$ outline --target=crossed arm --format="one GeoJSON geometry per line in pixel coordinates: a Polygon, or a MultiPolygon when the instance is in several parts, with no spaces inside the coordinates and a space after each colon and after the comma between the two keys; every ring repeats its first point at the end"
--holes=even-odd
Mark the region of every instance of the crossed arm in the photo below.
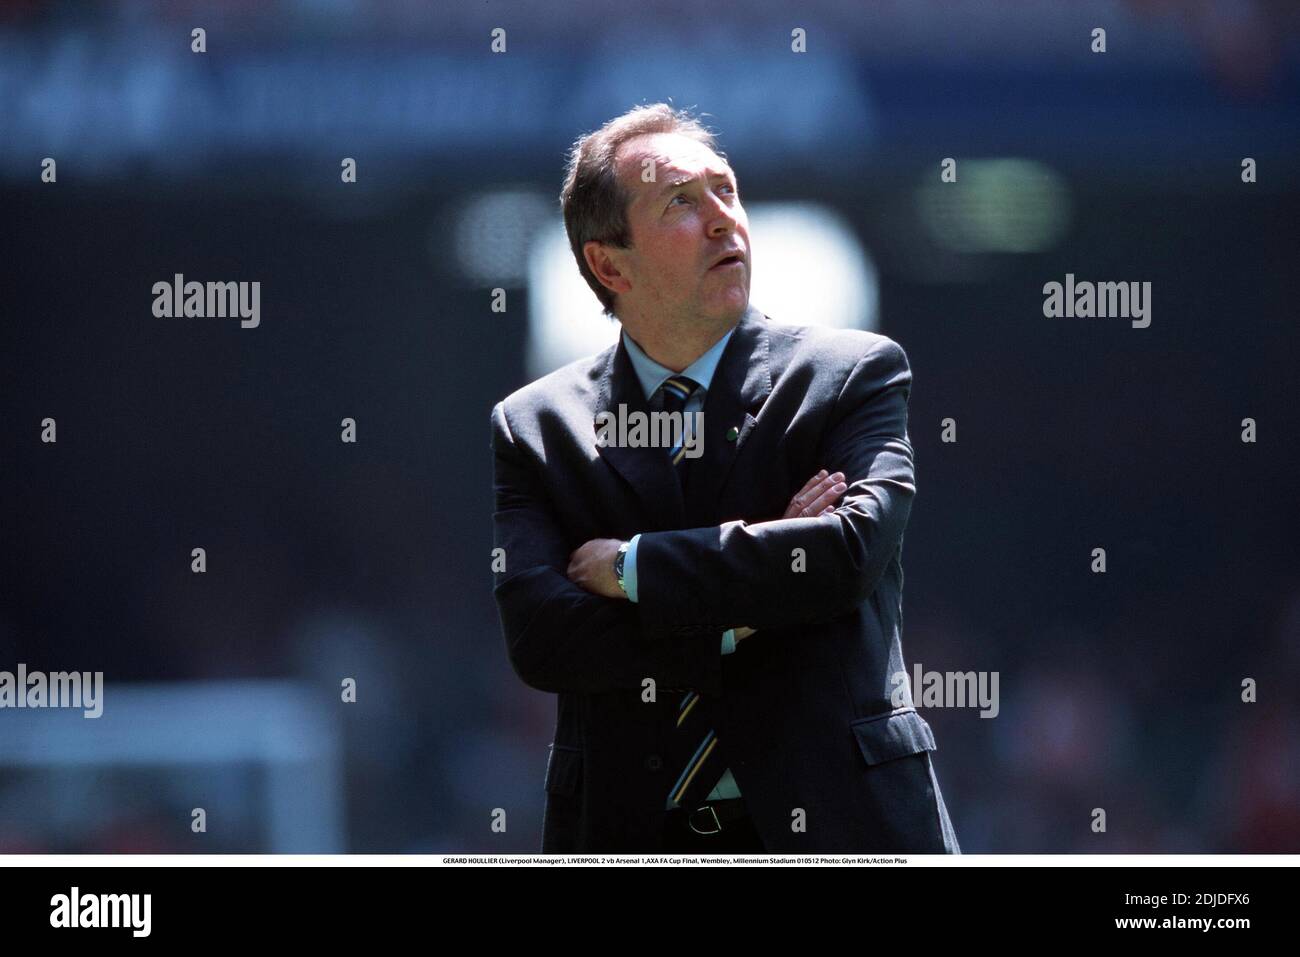
{"type": "Polygon", "coordinates": [[[638,687],[650,676],[666,687],[694,687],[708,693],[720,690],[719,634],[728,628],[765,629],[830,620],[852,610],[870,595],[900,543],[914,493],[912,451],[905,429],[911,374],[904,352],[887,338],[856,362],[836,401],[822,445],[823,460],[847,483],[842,504],[801,516],[751,523],[741,519],[712,527],[643,533],[638,544],[639,601],[632,603],[609,593],[616,540],[594,540],[571,553],[546,501],[537,494],[526,453],[515,444],[501,403],[492,411],[495,487],[494,540],[507,559],[494,590],[512,665],[523,681],[540,690],[594,692],[638,687]]]}
{"type": "MultiPolygon", "coordinates": [[[[572,553],[566,573],[570,580],[591,593],[616,600],[637,597],[630,594],[631,584],[629,579],[629,595],[619,585],[614,571],[615,559],[623,542],[618,539],[593,539],[585,543],[572,553]]],[[[830,474],[823,468],[815,475],[793,496],[782,517],[786,519],[816,517],[834,512],[834,504],[847,488],[844,472],[830,474]]],[[[755,629],[745,626],[733,629],[735,643],[755,633],[755,629]]],[[[629,552],[629,563],[634,561],[629,552]]]]}

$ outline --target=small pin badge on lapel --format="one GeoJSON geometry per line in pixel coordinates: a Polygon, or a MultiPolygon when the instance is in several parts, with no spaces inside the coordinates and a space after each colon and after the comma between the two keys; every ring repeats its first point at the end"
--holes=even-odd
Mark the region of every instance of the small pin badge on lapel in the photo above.
{"type": "Polygon", "coordinates": [[[734,442],[738,439],[739,432],[738,427],[733,426],[728,429],[725,437],[727,442],[734,442]]]}

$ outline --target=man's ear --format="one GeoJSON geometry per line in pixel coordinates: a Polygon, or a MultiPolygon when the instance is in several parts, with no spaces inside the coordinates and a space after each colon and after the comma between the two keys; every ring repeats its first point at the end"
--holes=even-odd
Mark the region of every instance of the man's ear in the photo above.
{"type": "Polygon", "coordinates": [[[618,248],[593,240],[583,244],[583,255],[589,269],[605,287],[616,293],[624,293],[631,289],[631,283],[619,267],[618,248]]]}

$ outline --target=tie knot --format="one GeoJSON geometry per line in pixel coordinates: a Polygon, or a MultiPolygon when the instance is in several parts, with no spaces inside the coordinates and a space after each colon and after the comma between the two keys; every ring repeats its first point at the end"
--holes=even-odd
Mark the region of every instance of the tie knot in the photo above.
{"type": "Polygon", "coordinates": [[[666,379],[662,386],[664,405],[666,410],[679,410],[683,409],[690,396],[698,387],[698,383],[686,376],[676,375],[666,379]]]}

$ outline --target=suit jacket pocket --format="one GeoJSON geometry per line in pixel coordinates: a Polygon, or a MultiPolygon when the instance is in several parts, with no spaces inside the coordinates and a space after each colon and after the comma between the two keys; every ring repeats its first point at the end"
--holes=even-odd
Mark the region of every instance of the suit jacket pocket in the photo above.
{"type": "Polygon", "coordinates": [[[581,777],[583,757],[580,749],[571,746],[551,744],[549,754],[545,782],[545,791],[550,794],[571,795],[575,793],[581,777]]]}
{"type": "Polygon", "coordinates": [[[853,721],[850,726],[863,757],[869,766],[925,751],[938,750],[930,726],[911,706],[853,721]]]}

